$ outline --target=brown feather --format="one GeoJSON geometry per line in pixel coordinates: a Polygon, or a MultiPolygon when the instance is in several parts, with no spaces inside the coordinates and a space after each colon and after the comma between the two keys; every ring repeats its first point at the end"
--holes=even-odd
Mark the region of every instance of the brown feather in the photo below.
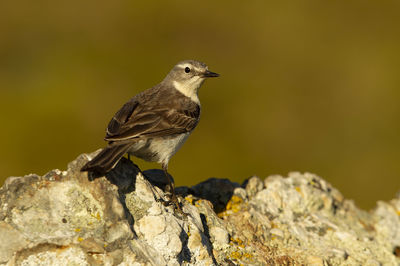
{"type": "Polygon", "coordinates": [[[109,123],[105,140],[110,141],[119,141],[138,138],[139,139],[174,135],[192,131],[196,126],[199,120],[200,114],[200,109],[199,105],[192,101],[175,89],[163,86],[155,86],[144,94],[140,93],[134,97],[121,108],[114,116],[109,123]]]}

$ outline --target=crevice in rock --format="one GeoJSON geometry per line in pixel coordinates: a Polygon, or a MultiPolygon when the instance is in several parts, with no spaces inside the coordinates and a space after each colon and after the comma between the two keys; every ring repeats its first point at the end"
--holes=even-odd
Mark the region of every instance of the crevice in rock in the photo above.
{"type": "Polygon", "coordinates": [[[192,257],[190,253],[190,251],[188,247],[188,241],[189,237],[187,233],[183,230],[182,230],[179,236],[180,239],[182,243],[182,249],[180,253],[178,254],[177,258],[180,265],[184,262],[190,263],[192,257]]]}
{"type": "Polygon", "coordinates": [[[205,239],[202,234],[202,240],[203,245],[207,247],[207,251],[212,260],[215,265],[219,265],[218,264],[213,253],[212,243],[208,225],[206,216],[202,213],[200,213],[200,217],[204,230],[204,234],[206,237],[205,239]]]}
{"type": "Polygon", "coordinates": [[[125,202],[126,197],[125,194],[118,190],[119,198],[122,205],[124,209],[125,216],[128,222],[129,226],[131,230],[134,235],[135,238],[137,238],[137,235],[134,229],[134,218],[130,211],[129,210],[126,204],[126,200],[125,202]]]}

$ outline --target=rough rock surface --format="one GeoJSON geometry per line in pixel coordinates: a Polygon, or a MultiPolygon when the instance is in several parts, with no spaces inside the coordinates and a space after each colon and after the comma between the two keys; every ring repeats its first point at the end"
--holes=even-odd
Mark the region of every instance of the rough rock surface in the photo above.
{"type": "Polygon", "coordinates": [[[326,181],[312,174],[290,173],[288,177],[271,176],[263,180],[257,177],[251,177],[242,185],[223,179],[212,178],[191,188],[183,187],[176,188],[186,217],[174,211],[172,206],[165,206],[159,201],[167,198],[163,191],[165,183],[161,170],[144,171],[145,178],[130,161],[123,159],[113,171],[106,176],[89,181],[87,174],[79,172],[80,167],[95,154],[80,156],[69,164],[66,171],[54,170],[43,176],[33,175],[8,178],[0,190],[0,265],[303,265],[400,265],[400,194],[390,202],[378,202],[377,207],[369,212],[358,209],[352,201],[344,199],[342,195],[326,181]]]}

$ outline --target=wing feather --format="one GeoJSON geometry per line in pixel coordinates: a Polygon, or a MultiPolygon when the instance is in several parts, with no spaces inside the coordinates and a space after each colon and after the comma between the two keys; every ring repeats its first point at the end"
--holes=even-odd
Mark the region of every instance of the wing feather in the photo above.
{"type": "Polygon", "coordinates": [[[192,131],[196,126],[198,122],[200,114],[200,108],[197,104],[193,103],[186,104],[185,108],[181,108],[167,99],[154,106],[150,106],[147,101],[140,101],[140,98],[135,97],[123,106],[115,115],[109,123],[105,140],[110,141],[120,141],[134,139],[151,138],[179,134],[192,131]]]}

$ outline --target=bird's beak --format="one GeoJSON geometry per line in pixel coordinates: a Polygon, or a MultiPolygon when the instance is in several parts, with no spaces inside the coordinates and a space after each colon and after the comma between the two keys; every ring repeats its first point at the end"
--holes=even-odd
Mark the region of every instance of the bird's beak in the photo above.
{"type": "Polygon", "coordinates": [[[219,77],[219,74],[212,72],[208,70],[204,73],[203,72],[203,77],[209,78],[210,77],[219,77]]]}

